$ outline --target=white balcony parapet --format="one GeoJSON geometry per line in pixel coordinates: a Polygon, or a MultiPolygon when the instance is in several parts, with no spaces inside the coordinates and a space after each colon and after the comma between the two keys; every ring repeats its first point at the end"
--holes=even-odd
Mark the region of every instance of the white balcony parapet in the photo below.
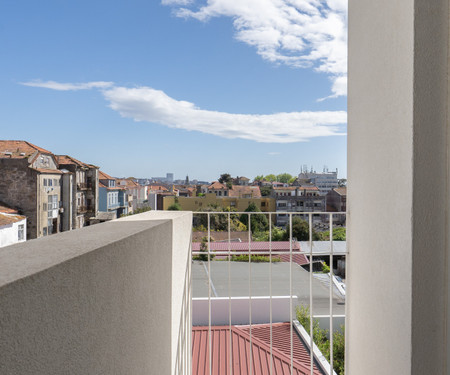
{"type": "Polygon", "coordinates": [[[124,374],[191,374],[191,318],[190,267],[191,261],[190,246],[192,212],[149,212],[31,241],[0,249],[0,374],[124,374]]]}

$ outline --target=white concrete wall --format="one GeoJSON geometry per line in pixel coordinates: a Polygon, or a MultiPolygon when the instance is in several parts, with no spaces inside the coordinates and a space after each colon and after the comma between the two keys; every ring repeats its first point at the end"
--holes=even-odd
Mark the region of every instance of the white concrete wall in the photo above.
{"type": "Polygon", "coordinates": [[[190,374],[190,362],[190,242],[192,213],[181,212],[163,213],[148,212],[143,214],[55,235],[0,249],[0,374],[125,374],[190,374]]]}
{"type": "Polygon", "coordinates": [[[346,374],[447,374],[447,342],[448,238],[448,162],[447,158],[448,120],[448,0],[349,0],[349,84],[348,107],[348,201],[347,314],[346,374]]]}
{"type": "Polygon", "coordinates": [[[26,219],[8,225],[0,226],[0,247],[3,247],[11,245],[17,243],[26,241],[26,219]],[[19,225],[24,225],[24,239],[21,241],[18,240],[18,229],[19,225]]]}

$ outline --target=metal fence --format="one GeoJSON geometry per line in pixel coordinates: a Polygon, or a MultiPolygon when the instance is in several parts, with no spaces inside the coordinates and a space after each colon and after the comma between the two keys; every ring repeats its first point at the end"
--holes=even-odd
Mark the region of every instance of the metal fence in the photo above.
{"type": "MultiPolygon", "coordinates": [[[[252,330],[255,326],[253,309],[259,296],[253,294],[252,273],[258,266],[254,265],[255,256],[263,256],[268,264],[264,269],[268,269],[268,283],[266,313],[270,327],[269,343],[270,349],[270,362],[268,366],[268,373],[275,374],[273,347],[274,302],[278,303],[278,296],[274,295],[272,284],[277,271],[274,266],[275,260],[281,259],[288,264],[289,282],[287,298],[289,302],[289,321],[290,325],[289,338],[289,372],[282,373],[298,374],[303,373],[294,369],[294,335],[300,335],[295,323],[294,311],[295,295],[293,291],[294,285],[293,272],[299,267],[303,267],[302,274],[309,271],[309,298],[307,302],[309,313],[309,338],[305,345],[310,354],[309,367],[310,374],[324,373],[334,374],[333,345],[334,317],[333,300],[336,290],[333,266],[335,254],[335,245],[337,241],[333,240],[333,230],[337,227],[345,225],[345,213],[341,212],[278,212],[194,212],[194,234],[197,230],[207,235],[200,239],[193,239],[192,259],[200,262],[205,269],[207,280],[207,316],[208,335],[205,373],[215,374],[213,367],[213,352],[212,327],[214,326],[213,305],[218,296],[212,281],[212,263],[221,260],[221,269],[226,268],[227,276],[226,285],[221,285],[222,295],[228,288],[228,303],[222,298],[222,310],[228,307],[228,345],[229,361],[227,373],[231,374],[236,373],[233,369],[232,328],[234,324],[232,306],[237,304],[232,295],[232,265],[237,256],[243,256],[240,260],[244,259],[247,264],[248,285],[240,285],[248,290],[248,327],[249,339],[248,373],[257,375],[254,369],[252,346],[253,337],[252,330]],[[313,285],[319,285],[314,276],[314,260],[329,258],[329,299],[328,304],[330,353],[328,362],[324,362],[322,358],[318,358],[317,348],[314,343],[314,304],[313,285]],[[328,247],[316,249],[313,225],[318,222],[326,222],[329,229],[328,247]],[[281,215],[288,215],[289,219],[284,232],[284,238],[289,245],[284,249],[280,249],[273,237],[274,231],[280,234],[280,229],[276,227],[276,216],[281,215]],[[258,248],[254,234],[262,235],[260,231],[252,231],[253,220],[265,216],[267,223],[265,234],[267,240],[264,249],[258,248]],[[303,228],[307,227],[307,238],[293,238],[293,220],[297,217],[304,219],[303,228]],[[243,231],[235,228],[236,218],[246,218],[247,230],[243,231]],[[240,243],[234,240],[232,234],[240,231],[246,238],[247,242],[240,243]],[[310,266],[294,260],[298,255],[305,256],[310,266]],[[212,235],[220,233],[220,240],[212,242],[212,235]],[[249,248],[242,249],[243,245],[249,248]],[[220,246],[215,245],[220,242],[220,246]]],[[[339,257],[345,257],[347,251],[342,252],[342,245],[339,257]]],[[[304,342],[306,336],[300,336],[304,342]]]]}

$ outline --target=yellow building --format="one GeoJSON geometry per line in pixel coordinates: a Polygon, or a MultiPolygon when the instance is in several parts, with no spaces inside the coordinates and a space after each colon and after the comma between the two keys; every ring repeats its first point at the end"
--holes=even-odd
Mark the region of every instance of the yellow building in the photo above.
{"type": "Polygon", "coordinates": [[[230,207],[239,212],[245,211],[248,207],[250,203],[254,203],[262,212],[272,212],[276,211],[275,199],[270,197],[252,198],[230,197],[229,196],[223,197],[217,197],[215,193],[208,193],[202,197],[182,197],[168,196],[164,197],[163,205],[163,209],[167,210],[169,206],[175,203],[175,198],[176,198],[183,211],[196,211],[207,207],[210,205],[217,205],[224,208],[230,207]]]}

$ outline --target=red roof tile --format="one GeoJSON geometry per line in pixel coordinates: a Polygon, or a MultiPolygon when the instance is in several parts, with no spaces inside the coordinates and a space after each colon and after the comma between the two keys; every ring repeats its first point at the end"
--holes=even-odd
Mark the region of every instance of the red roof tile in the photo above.
{"type": "Polygon", "coordinates": [[[95,168],[99,168],[98,167],[91,164],[88,164],[80,161],[68,155],[55,155],[58,164],[66,164],[77,165],[81,167],[95,168]]]}
{"type": "Polygon", "coordinates": [[[227,190],[228,188],[223,184],[217,181],[214,181],[210,186],[209,184],[208,189],[217,190],[227,190]]]}
{"type": "Polygon", "coordinates": [[[23,220],[27,218],[25,216],[9,214],[0,213],[0,226],[2,226],[12,224],[23,220]]]}
{"type": "Polygon", "coordinates": [[[114,178],[100,170],[99,171],[99,179],[115,180],[115,178],[114,178]]]}
{"type": "MultiPolygon", "coordinates": [[[[211,251],[222,251],[249,252],[249,242],[210,242],[210,247],[211,251]]],[[[283,254],[277,255],[276,252],[290,252],[289,241],[273,241],[271,244],[272,256],[280,258],[282,262],[290,262],[290,254],[283,254]]],[[[293,262],[302,265],[310,264],[306,255],[300,251],[300,245],[298,242],[294,242],[292,246],[293,251],[292,258],[293,262]]],[[[252,252],[261,252],[261,255],[269,256],[270,250],[270,242],[266,241],[256,241],[250,243],[250,248],[252,252]]],[[[192,242],[192,252],[199,252],[201,243],[199,242],[192,242]]],[[[220,254],[219,258],[225,256],[220,254]]]]}
{"type": "MultiPolygon", "coordinates": [[[[231,364],[233,374],[245,375],[250,373],[250,365],[252,374],[269,374],[271,363],[270,334],[270,324],[252,325],[251,347],[252,359],[251,364],[248,359],[250,355],[250,331],[248,326],[231,326],[231,336],[229,326],[211,326],[211,358],[212,374],[229,374],[231,364]]],[[[281,375],[290,374],[290,323],[274,323],[272,327],[272,366],[274,375],[281,375]]],[[[209,374],[209,332],[208,327],[192,327],[192,366],[193,373],[198,375],[209,374]]],[[[294,349],[293,370],[293,375],[310,375],[310,358],[307,350],[294,330],[293,335],[293,345],[294,349]]],[[[319,371],[315,365],[313,375],[321,375],[319,371]]]]}
{"type": "Polygon", "coordinates": [[[35,145],[29,142],[24,141],[10,140],[0,140],[0,158],[27,158],[36,152],[40,152],[48,154],[52,154],[51,152],[35,145]]]}
{"type": "Polygon", "coordinates": [[[0,203],[0,213],[14,214],[18,214],[18,210],[15,209],[10,207],[5,204],[1,202],[0,203]]]}

